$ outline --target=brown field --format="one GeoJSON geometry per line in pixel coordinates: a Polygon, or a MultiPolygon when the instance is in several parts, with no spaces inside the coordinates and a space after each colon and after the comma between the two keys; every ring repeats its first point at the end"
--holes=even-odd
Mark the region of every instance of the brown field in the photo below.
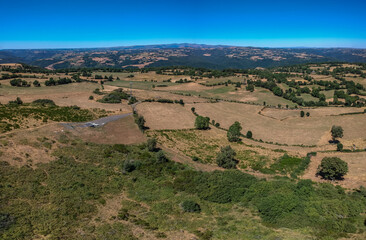
{"type": "Polygon", "coordinates": [[[191,112],[190,108],[182,106],[178,104],[158,103],[142,103],[136,106],[137,113],[143,115],[146,121],[146,126],[153,130],[164,129],[185,129],[194,127],[195,116],[191,112]]]}
{"type": "Polygon", "coordinates": [[[140,131],[134,121],[134,118],[131,116],[130,116],[111,122],[110,122],[105,125],[101,127],[95,128],[75,128],[74,130],[70,130],[71,133],[76,136],[79,137],[85,141],[103,144],[137,144],[146,141],[144,134],[140,131]]]}
{"type": "Polygon", "coordinates": [[[311,158],[311,162],[308,169],[302,177],[302,178],[320,182],[330,182],[334,184],[340,185],[347,188],[357,188],[360,186],[366,187],[366,163],[365,165],[366,157],[366,152],[362,152],[342,153],[336,152],[330,153],[318,153],[317,156],[311,158]],[[333,182],[331,181],[323,180],[319,177],[314,176],[316,175],[317,168],[321,162],[324,157],[338,157],[347,162],[348,164],[349,172],[342,181],[337,181],[333,182]]]}
{"type": "Polygon", "coordinates": [[[348,140],[361,139],[365,139],[366,133],[359,130],[365,128],[365,116],[362,114],[355,115],[337,116],[312,117],[306,118],[290,118],[282,121],[258,114],[262,107],[243,104],[221,102],[216,104],[208,103],[199,103],[194,105],[198,114],[209,117],[219,123],[226,129],[237,120],[242,124],[244,134],[250,129],[253,133],[253,137],[265,141],[283,143],[297,145],[323,145],[327,143],[332,125],[338,125],[342,126],[345,132],[344,139],[348,140]]]}
{"type": "Polygon", "coordinates": [[[207,102],[207,100],[196,96],[185,96],[172,93],[164,91],[149,91],[137,89],[133,89],[135,90],[132,90],[133,95],[137,97],[139,99],[156,99],[154,100],[161,99],[179,100],[181,99],[186,103],[206,102],[207,102]]]}
{"type": "Polygon", "coordinates": [[[106,72],[93,72],[92,77],[96,75],[108,76],[112,75],[115,79],[118,77],[122,80],[135,81],[149,81],[154,80],[152,81],[162,82],[165,80],[171,79],[172,83],[181,79],[185,79],[190,80],[190,76],[176,75],[164,75],[156,74],[155,72],[151,71],[150,72],[144,73],[137,72],[133,73],[126,73],[112,72],[114,73],[106,72]],[[126,77],[132,74],[135,77],[130,78],[126,77]]]}
{"type": "MultiPolygon", "coordinates": [[[[29,88],[17,87],[5,87],[0,88],[0,103],[4,104],[15,99],[19,97],[25,102],[31,102],[38,99],[50,99],[54,101],[57,105],[62,106],[67,106],[76,105],[82,108],[97,108],[104,109],[110,111],[114,111],[131,112],[131,108],[127,105],[127,101],[123,99],[122,104],[114,104],[100,103],[95,101],[103,96],[97,95],[92,93],[94,89],[99,88],[97,87],[101,86],[93,83],[72,83],[72,84],[53,86],[47,87],[43,86],[38,88],[33,87],[29,88]],[[94,96],[95,100],[88,100],[90,95],[94,96]]],[[[112,86],[105,86],[105,91],[110,91],[117,88],[112,86]]]]}

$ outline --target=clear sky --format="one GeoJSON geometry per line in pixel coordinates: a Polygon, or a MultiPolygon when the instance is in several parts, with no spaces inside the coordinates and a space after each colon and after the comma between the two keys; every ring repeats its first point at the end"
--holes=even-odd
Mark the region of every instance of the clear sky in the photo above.
{"type": "Polygon", "coordinates": [[[231,0],[219,1],[188,0],[184,1],[165,0],[149,1],[132,0],[128,1],[119,0],[46,0],[0,0],[0,49],[17,48],[58,48],[81,47],[101,47],[169,43],[197,43],[268,47],[349,47],[366,48],[366,0],[307,0],[300,1],[292,0],[271,0],[235,1],[231,0]]]}

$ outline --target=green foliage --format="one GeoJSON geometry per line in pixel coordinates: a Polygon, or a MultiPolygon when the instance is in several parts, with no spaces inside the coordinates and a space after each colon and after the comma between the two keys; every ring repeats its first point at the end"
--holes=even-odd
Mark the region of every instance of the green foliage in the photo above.
{"type": "Polygon", "coordinates": [[[240,141],[241,132],[242,128],[239,122],[237,121],[232,125],[230,126],[228,131],[227,133],[227,137],[230,142],[236,142],[240,141]]]}
{"type": "Polygon", "coordinates": [[[39,164],[36,168],[11,166],[4,162],[0,162],[0,210],[0,238],[5,240],[12,239],[33,239],[43,235],[53,239],[79,239],[81,230],[85,239],[136,239],[129,226],[136,225],[156,235],[166,230],[174,231],[184,228],[201,239],[219,238],[223,236],[229,239],[245,236],[249,239],[261,232],[259,236],[273,238],[276,231],[272,227],[298,229],[314,235],[313,239],[347,237],[346,233],[353,233],[363,230],[364,219],[360,214],[366,210],[366,191],[363,187],[356,191],[348,191],[330,184],[315,183],[309,180],[293,181],[286,179],[259,180],[253,176],[237,170],[231,170],[207,172],[195,171],[173,161],[161,162],[156,161],[156,153],[148,151],[145,144],[138,146],[114,145],[101,145],[78,142],[74,145],[63,146],[53,152],[57,160],[44,164],[39,164]],[[118,197],[126,196],[128,200],[123,200],[117,215],[96,225],[99,219],[95,217],[100,206],[104,204],[106,197],[118,197]],[[257,220],[248,222],[249,218],[240,213],[250,209],[260,216],[266,228],[257,220]],[[198,211],[197,202],[203,214],[194,214],[182,212],[181,207],[186,204],[188,211],[198,211]],[[250,225],[245,229],[254,235],[241,235],[246,224],[250,225]],[[172,221],[179,221],[179,226],[171,229],[172,221]],[[191,201],[183,204],[181,199],[191,201]],[[252,231],[253,227],[259,230],[252,231]]]}
{"type": "Polygon", "coordinates": [[[300,113],[300,117],[304,117],[305,115],[304,111],[301,111],[300,113]]]}
{"type": "Polygon", "coordinates": [[[139,116],[138,114],[134,114],[135,122],[138,126],[141,131],[144,131],[146,127],[145,126],[145,122],[146,122],[143,116],[139,116]]]}
{"type": "Polygon", "coordinates": [[[157,147],[157,142],[156,138],[149,138],[147,141],[147,147],[150,152],[152,152],[156,151],[157,147]]]}
{"type": "Polygon", "coordinates": [[[125,93],[121,88],[119,88],[104,96],[103,97],[102,99],[98,100],[99,102],[106,103],[121,103],[122,98],[123,99],[127,100],[129,98],[129,94],[125,93]]]}
{"type": "Polygon", "coordinates": [[[34,105],[49,106],[56,106],[55,102],[53,100],[49,99],[38,99],[36,100],[35,100],[31,103],[34,105]]]}
{"type": "Polygon", "coordinates": [[[341,126],[337,126],[333,125],[331,129],[331,134],[334,142],[336,138],[342,138],[343,136],[343,128],[341,126]]]}
{"type": "Polygon", "coordinates": [[[246,133],[246,137],[250,139],[254,136],[253,135],[251,131],[249,131],[246,133]]]}
{"type": "Polygon", "coordinates": [[[343,144],[339,142],[337,145],[337,151],[342,151],[343,149],[343,144]]]}
{"type": "Polygon", "coordinates": [[[320,175],[322,178],[330,180],[342,180],[344,175],[346,175],[348,171],[348,164],[344,161],[337,157],[326,157],[324,158],[323,158],[320,165],[318,166],[317,175],[320,175]]]}
{"type": "Polygon", "coordinates": [[[234,158],[236,154],[236,152],[230,147],[232,146],[225,146],[227,147],[222,147],[220,152],[217,154],[216,161],[217,165],[224,168],[229,169],[236,168],[236,166],[238,162],[234,158]]]}
{"type": "Polygon", "coordinates": [[[201,130],[205,130],[209,128],[209,123],[210,119],[208,117],[198,116],[197,115],[195,122],[195,126],[196,128],[201,130]]]}
{"type": "Polygon", "coordinates": [[[201,212],[201,210],[200,205],[195,202],[191,200],[186,200],[181,203],[181,207],[184,212],[201,212]]]}
{"type": "Polygon", "coordinates": [[[78,108],[80,107],[61,107],[54,105],[53,100],[43,99],[35,100],[32,104],[28,104],[18,105],[22,100],[18,99],[16,104],[0,105],[0,121],[6,121],[7,124],[5,125],[0,124],[0,131],[10,131],[11,129],[18,128],[21,123],[28,118],[32,118],[37,120],[46,119],[53,121],[60,122],[80,122],[89,121],[98,117],[99,117],[99,114],[94,113],[89,110],[83,109],[78,108]]]}

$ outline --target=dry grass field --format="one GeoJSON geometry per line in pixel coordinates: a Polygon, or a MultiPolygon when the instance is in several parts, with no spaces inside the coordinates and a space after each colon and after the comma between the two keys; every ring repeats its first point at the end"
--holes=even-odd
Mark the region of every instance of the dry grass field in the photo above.
{"type": "Polygon", "coordinates": [[[144,134],[140,131],[134,121],[133,116],[129,116],[112,122],[110,122],[103,126],[98,128],[82,128],[78,127],[73,130],[68,130],[77,137],[79,137],[85,141],[103,144],[138,144],[146,141],[144,134]]]}
{"type": "MultiPolygon", "coordinates": [[[[345,133],[343,138],[346,140],[365,139],[365,131],[359,131],[365,128],[365,114],[338,116],[310,117],[306,118],[296,117],[286,119],[282,121],[258,114],[262,107],[235,103],[220,102],[215,104],[209,103],[199,103],[194,105],[197,113],[203,116],[207,116],[220,123],[222,127],[227,128],[236,121],[240,122],[243,128],[242,132],[245,134],[248,130],[253,131],[253,137],[265,141],[282,143],[296,145],[321,145],[326,144],[330,137],[329,131],[333,125],[339,125],[343,127],[345,133]]],[[[278,110],[281,111],[290,111],[288,110],[278,110]]]]}
{"type": "Polygon", "coordinates": [[[350,189],[357,188],[360,186],[366,186],[366,163],[365,165],[366,157],[366,152],[361,152],[341,153],[337,152],[329,153],[330,152],[323,153],[319,152],[316,156],[311,158],[311,162],[307,170],[302,178],[306,179],[310,179],[314,181],[321,182],[330,182],[350,189]],[[334,182],[320,179],[322,178],[316,176],[317,168],[321,162],[324,157],[338,157],[347,162],[349,170],[348,174],[344,178],[344,180],[334,182]]]}
{"type": "Polygon", "coordinates": [[[182,106],[178,104],[156,103],[142,103],[136,106],[136,111],[144,117],[146,121],[145,125],[151,129],[155,130],[162,129],[185,129],[194,127],[195,116],[191,112],[190,108],[182,106]]]}
{"type": "MultiPolygon", "coordinates": [[[[100,88],[100,85],[93,83],[72,83],[72,84],[53,86],[48,87],[44,86],[37,88],[33,87],[27,88],[18,87],[4,86],[0,89],[0,103],[4,104],[15,99],[19,97],[25,102],[31,102],[38,99],[50,99],[54,101],[56,105],[63,106],[69,106],[76,105],[82,108],[97,108],[104,109],[110,111],[115,111],[130,112],[131,108],[127,104],[126,100],[122,101],[122,104],[112,104],[100,103],[94,100],[89,100],[89,96],[94,96],[95,100],[96,99],[103,97],[92,93],[94,89],[100,88]]],[[[104,91],[111,91],[117,87],[111,86],[106,86],[104,91]]]]}

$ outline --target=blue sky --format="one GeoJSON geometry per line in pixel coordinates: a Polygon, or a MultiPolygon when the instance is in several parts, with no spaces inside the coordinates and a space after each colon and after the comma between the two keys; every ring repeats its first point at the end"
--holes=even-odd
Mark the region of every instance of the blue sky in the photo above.
{"type": "Polygon", "coordinates": [[[100,47],[183,42],[193,43],[222,44],[244,46],[275,47],[351,47],[366,48],[366,0],[330,1],[319,0],[315,1],[274,1],[259,0],[253,1],[235,1],[231,0],[221,1],[188,1],[159,1],[75,0],[43,1],[39,0],[27,1],[20,0],[16,1],[0,0],[1,11],[0,18],[0,49],[17,48],[58,48],[81,47],[100,47]]]}

